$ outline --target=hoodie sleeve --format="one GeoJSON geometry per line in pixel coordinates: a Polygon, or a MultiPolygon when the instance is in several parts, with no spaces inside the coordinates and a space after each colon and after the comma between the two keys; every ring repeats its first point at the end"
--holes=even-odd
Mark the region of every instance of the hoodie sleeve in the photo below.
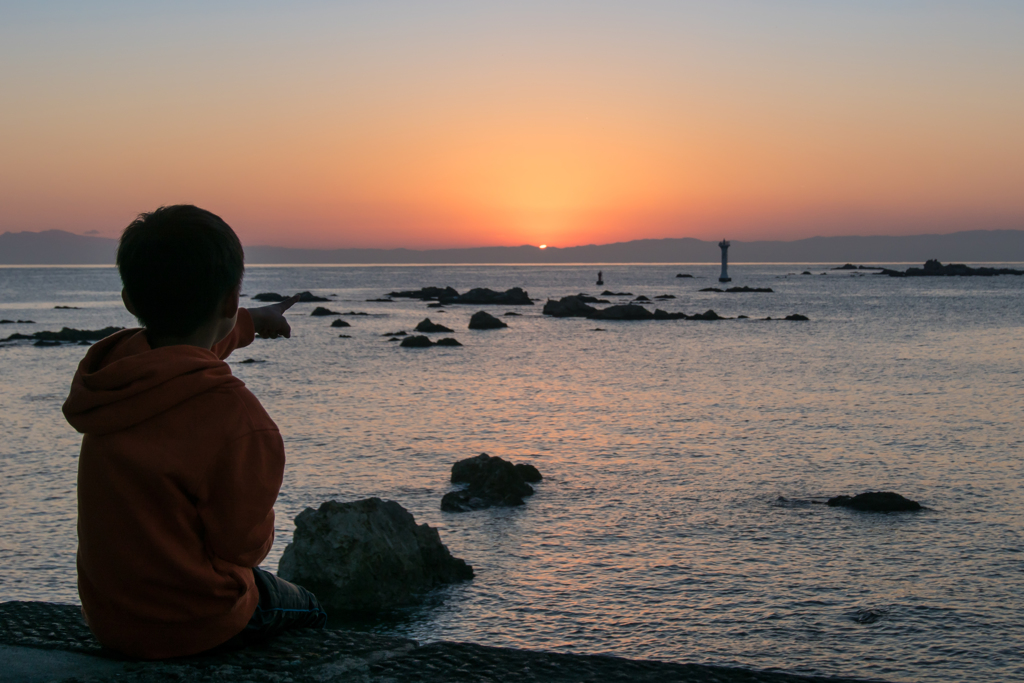
{"type": "Polygon", "coordinates": [[[227,337],[213,346],[212,351],[222,360],[226,359],[235,349],[245,347],[252,343],[255,337],[254,325],[248,310],[240,307],[235,326],[227,337]]]}
{"type": "Polygon", "coordinates": [[[207,477],[206,489],[198,502],[198,510],[206,531],[206,548],[215,557],[240,566],[255,567],[267,556],[274,539],[274,505],[281,486],[285,461],[283,441],[277,429],[252,432],[228,444],[212,465],[207,477]]]}

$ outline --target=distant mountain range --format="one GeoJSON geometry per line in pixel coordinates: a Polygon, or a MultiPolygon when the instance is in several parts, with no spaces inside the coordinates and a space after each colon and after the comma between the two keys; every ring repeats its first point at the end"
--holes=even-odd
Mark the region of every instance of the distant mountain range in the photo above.
{"type": "MultiPolygon", "coordinates": [[[[612,244],[540,249],[532,246],[423,250],[399,249],[343,249],[327,250],[256,246],[246,247],[246,262],[252,264],[425,264],[676,263],[703,263],[720,261],[720,251],[716,242],[687,238],[637,240],[612,244]]],[[[901,262],[920,263],[933,258],[945,262],[1024,262],[1024,230],[977,230],[938,235],[816,237],[792,241],[732,241],[729,256],[731,263],[896,263],[901,262]]],[[[6,232],[0,235],[0,265],[74,265],[113,264],[117,240],[79,235],[59,230],[38,232],[6,232]]]]}

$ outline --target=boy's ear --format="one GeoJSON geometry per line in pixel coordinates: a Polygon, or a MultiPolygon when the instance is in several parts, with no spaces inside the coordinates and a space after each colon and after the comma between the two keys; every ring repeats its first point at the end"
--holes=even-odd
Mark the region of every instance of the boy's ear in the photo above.
{"type": "Polygon", "coordinates": [[[220,315],[224,318],[233,318],[236,314],[239,308],[241,283],[225,295],[221,305],[220,315]]]}
{"type": "Polygon", "coordinates": [[[121,296],[124,305],[128,311],[128,312],[137,317],[137,314],[129,296],[126,289],[122,288],[121,296]]]}

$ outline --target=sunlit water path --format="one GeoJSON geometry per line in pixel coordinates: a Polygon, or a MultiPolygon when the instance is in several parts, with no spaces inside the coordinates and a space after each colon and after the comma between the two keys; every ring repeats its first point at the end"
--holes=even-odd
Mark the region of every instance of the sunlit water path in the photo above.
{"type": "MultiPolygon", "coordinates": [[[[1024,277],[894,279],[793,265],[732,265],[733,284],[774,288],[774,294],[699,293],[716,282],[717,266],[602,266],[607,289],[640,295],[674,294],[659,308],[757,318],[802,313],[811,321],[623,322],[544,318],[539,306],[426,308],[422,302],[368,303],[392,290],[429,286],[524,288],[536,299],[603,290],[593,284],[598,267],[251,267],[244,292],[309,290],[331,298],[333,310],[368,312],[340,331],[301,303],[292,310],[293,339],[256,342],[231,358],[232,369],[258,396],[284,433],[289,462],[278,510],[277,542],[264,567],[275,569],[297,513],[326,499],[351,500],[372,496],[396,500],[440,532],[453,552],[476,566],[477,579],[441,592],[400,619],[366,627],[426,640],[462,640],[488,644],[915,681],[1024,680],[1024,277]],[[438,509],[453,461],[483,452],[537,465],[546,478],[522,508],[451,514],[438,509]],[[873,515],[792,502],[873,489],[898,491],[929,507],[918,514],[873,515]],[[463,348],[402,349],[381,334],[412,327],[426,316],[454,328],[463,348]],[[483,307],[506,320],[508,330],[466,330],[470,315],[483,307]]],[[[80,439],[59,412],[82,347],[36,348],[21,342],[0,347],[0,523],[0,599],[75,601],[75,463],[80,439]]],[[[0,334],[134,324],[120,304],[117,273],[111,268],[0,268],[0,318],[36,320],[36,325],[0,325],[0,334]]]]}

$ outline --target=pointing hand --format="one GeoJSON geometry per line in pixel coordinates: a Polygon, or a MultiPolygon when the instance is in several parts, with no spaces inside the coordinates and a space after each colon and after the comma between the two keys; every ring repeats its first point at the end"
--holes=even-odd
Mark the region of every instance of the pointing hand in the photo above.
{"type": "Polygon", "coordinates": [[[256,333],[263,338],[274,339],[280,336],[290,339],[290,326],[283,314],[299,300],[300,295],[296,294],[280,302],[256,308],[249,309],[256,333]]]}

